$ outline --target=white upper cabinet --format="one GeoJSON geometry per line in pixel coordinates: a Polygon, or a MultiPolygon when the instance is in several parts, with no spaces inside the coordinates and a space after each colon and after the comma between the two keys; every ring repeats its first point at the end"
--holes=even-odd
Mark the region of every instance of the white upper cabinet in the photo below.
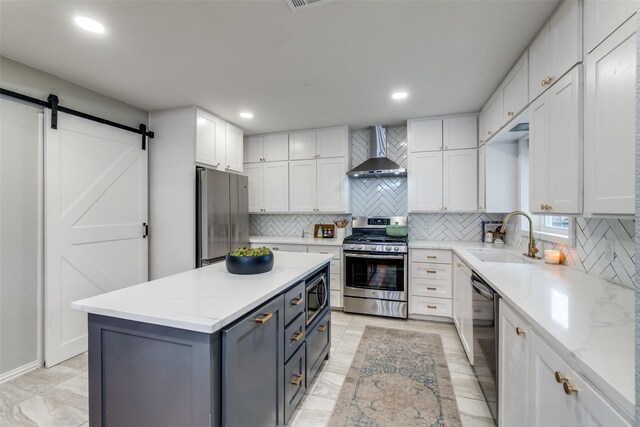
{"type": "Polygon", "coordinates": [[[443,149],[443,119],[414,119],[407,122],[407,129],[409,144],[409,152],[416,152],[435,151],[443,149]]]}
{"type": "Polygon", "coordinates": [[[244,173],[248,179],[248,209],[249,213],[262,213],[263,209],[262,205],[264,180],[263,179],[263,164],[244,164],[244,173]]]}
{"type": "Polygon", "coordinates": [[[345,186],[348,186],[348,180],[344,178],[348,167],[346,158],[329,158],[327,159],[318,159],[316,167],[317,185],[316,196],[317,200],[316,205],[318,211],[323,212],[346,212],[348,202],[345,198],[346,191],[345,186]]]}
{"type": "Polygon", "coordinates": [[[637,11],[638,6],[636,0],[618,0],[614,1],[592,0],[584,0],[584,22],[585,26],[584,31],[585,51],[590,52],[610,35],[637,11]]]}
{"type": "Polygon", "coordinates": [[[408,181],[408,203],[410,212],[433,211],[439,211],[443,210],[443,151],[431,151],[429,152],[416,153],[409,156],[408,181]]]}
{"type": "Polygon", "coordinates": [[[349,132],[346,126],[341,127],[315,130],[296,132],[289,133],[289,155],[291,160],[298,160],[339,157],[349,157],[349,132]]]}
{"type": "Polygon", "coordinates": [[[451,150],[473,148],[477,147],[477,126],[478,120],[476,115],[469,116],[453,117],[443,119],[443,150],[451,150]]]}
{"type": "Polygon", "coordinates": [[[486,147],[487,146],[483,145],[478,148],[478,210],[481,211],[485,210],[486,204],[485,198],[486,190],[486,147]]]}
{"type": "Polygon", "coordinates": [[[617,30],[587,55],[585,74],[585,196],[585,215],[633,215],[635,195],[635,128],[636,94],[636,21],[632,19],[627,21],[617,30]]]}
{"type": "Polygon", "coordinates": [[[242,172],[243,170],[243,130],[229,123],[225,123],[226,136],[225,145],[225,162],[226,164],[225,169],[229,171],[242,172]]]}
{"type": "Polygon", "coordinates": [[[532,101],[551,86],[576,64],[582,61],[582,2],[575,0],[564,0],[551,18],[548,23],[544,25],[540,32],[529,47],[529,101],[532,101]]]}
{"type": "Polygon", "coordinates": [[[218,168],[223,169],[225,160],[225,146],[226,134],[224,121],[201,110],[196,110],[196,162],[206,164],[218,168]]]}
{"type": "Polygon", "coordinates": [[[288,161],[289,153],[289,134],[279,134],[272,134],[247,137],[244,142],[244,163],[271,162],[288,161]]]}
{"type": "Polygon", "coordinates": [[[508,75],[505,80],[503,88],[503,115],[502,122],[507,123],[510,121],[524,109],[528,104],[528,54],[525,52],[508,75]]]}
{"type": "Polygon", "coordinates": [[[265,213],[287,213],[289,210],[289,161],[282,161],[280,162],[269,162],[261,165],[263,169],[262,188],[262,205],[265,213]]]}
{"type": "Polygon", "coordinates": [[[529,207],[531,212],[571,214],[582,213],[582,175],[581,171],[582,157],[581,122],[582,100],[582,67],[578,66],[560,80],[532,104],[530,111],[529,172],[530,180],[530,200],[529,207]]]}
{"type": "Polygon", "coordinates": [[[484,126],[485,136],[484,140],[487,141],[496,134],[503,124],[503,112],[504,108],[503,99],[503,93],[502,88],[499,88],[489,100],[485,106],[484,126]]]}
{"type": "Polygon", "coordinates": [[[289,184],[290,206],[290,212],[295,213],[299,213],[316,212],[316,160],[300,160],[298,161],[291,161],[289,167],[289,184]]]}
{"type": "Polygon", "coordinates": [[[485,118],[485,109],[483,108],[478,117],[478,146],[480,146],[484,144],[487,138],[485,136],[485,131],[484,133],[485,126],[484,122],[485,118]]]}
{"type": "Polygon", "coordinates": [[[477,210],[477,181],[478,177],[477,172],[477,149],[468,149],[464,150],[448,150],[443,153],[443,203],[445,211],[452,211],[459,212],[468,211],[472,212],[477,210]]]}

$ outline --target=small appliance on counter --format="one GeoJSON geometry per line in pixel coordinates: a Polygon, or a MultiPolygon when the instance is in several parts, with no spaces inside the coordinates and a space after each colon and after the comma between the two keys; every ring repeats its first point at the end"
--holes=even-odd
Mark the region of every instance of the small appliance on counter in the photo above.
{"type": "Polygon", "coordinates": [[[344,273],[343,292],[344,311],[349,312],[401,318],[407,318],[407,268],[408,238],[403,227],[407,226],[407,217],[352,217],[352,235],[345,238],[343,242],[343,269],[344,273]],[[394,226],[391,233],[387,233],[387,226],[394,226]],[[401,236],[390,236],[395,230],[401,236]]]}

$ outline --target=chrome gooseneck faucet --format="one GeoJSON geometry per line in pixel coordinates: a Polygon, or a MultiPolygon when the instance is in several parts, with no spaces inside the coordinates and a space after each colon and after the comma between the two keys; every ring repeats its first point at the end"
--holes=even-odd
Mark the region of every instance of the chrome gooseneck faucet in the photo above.
{"type": "Polygon", "coordinates": [[[533,222],[531,217],[526,213],[522,211],[514,211],[507,214],[504,219],[500,228],[500,232],[504,233],[506,229],[508,221],[515,215],[521,215],[527,218],[529,222],[529,236],[528,253],[522,254],[531,258],[537,258],[536,253],[539,251],[535,245],[535,241],[533,235],[533,222]]]}

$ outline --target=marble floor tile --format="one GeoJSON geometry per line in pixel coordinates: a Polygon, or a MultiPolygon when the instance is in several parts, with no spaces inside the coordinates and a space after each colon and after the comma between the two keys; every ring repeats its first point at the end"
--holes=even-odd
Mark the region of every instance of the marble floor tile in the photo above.
{"type": "Polygon", "coordinates": [[[462,397],[480,400],[484,399],[484,396],[477,379],[475,375],[468,375],[455,372],[450,372],[454,390],[455,397],[462,397]]]}
{"type": "Polygon", "coordinates": [[[331,415],[331,411],[326,411],[308,410],[305,409],[301,411],[301,413],[293,427],[326,427],[328,424],[331,415]]]}
{"type": "Polygon", "coordinates": [[[42,395],[57,401],[83,410],[88,411],[88,382],[87,378],[81,375],[78,375],[45,391],[42,395]]]}
{"type": "Polygon", "coordinates": [[[8,411],[12,407],[33,396],[34,394],[16,387],[8,383],[0,384],[0,414],[8,411]]]}
{"type": "Polygon", "coordinates": [[[463,427],[495,427],[495,424],[492,418],[480,417],[474,416],[467,414],[462,414],[462,412],[460,417],[462,422],[463,427]]]}
{"type": "Polygon", "coordinates": [[[43,378],[34,374],[32,371],[28,373],[7,382],[7,384],[31,393],[33,394],[37,394],[41,393],[54,386],[59,383],[49,379],[43,378]]]}
{"type": "Polygon", "coordinates": [[[60,366],[64,366],[81,371],[86,371],[88,368],[88,355],[86,352],[65,361],[60,364],[60,366]]]}
{"type": "Polygon", "coordinates": [[[456,399],[460,413],[477,417],[491,418],[491,414],[488,407],[486,402],[482,400],[471,399],[462,397],[456,397],[456,399]]]}
{"type": "Polygon", "coordinates": [[[337,401],[338,396],[346,375],[336,373],[327,371],[319,374],[319,377],[311,393],[314,396],[316,396],[337,401]]]}
{"type": "Polygon", "coordinates": [[[36,395],[15,406],[8,412],[2,415],[1,421],[0,425],[4,426],[33,425],[45,427],[70,426],[80,426],[88,421],[88,412],[74,407],[63,404],[52,399],[36,395]]]}

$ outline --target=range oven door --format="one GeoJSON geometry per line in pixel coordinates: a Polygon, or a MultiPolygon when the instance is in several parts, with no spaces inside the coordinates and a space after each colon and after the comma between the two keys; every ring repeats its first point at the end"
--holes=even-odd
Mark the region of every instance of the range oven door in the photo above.
{"type": "Polygon", "coordinates": [[[400,301],[407,301],[407,254],[370,254],[344,251],[344,296],[382,299],[400,301]]]}
{"type": "Polygon", "coordinates": [[[311,280],[306,286],[306,326],[310,325],[313,321],[323,310],[327,306],[328,300],[328,294],[327,277],[326,273],[322,273],[311,280]]]}

